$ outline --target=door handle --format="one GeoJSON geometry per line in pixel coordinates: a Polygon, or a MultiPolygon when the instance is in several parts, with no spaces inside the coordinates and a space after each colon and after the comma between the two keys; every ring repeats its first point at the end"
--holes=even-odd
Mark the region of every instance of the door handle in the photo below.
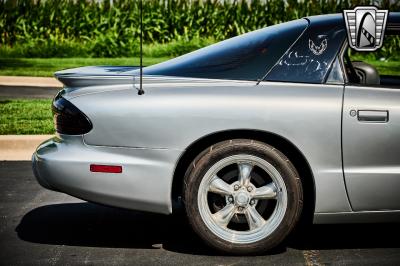
{"type": "Polygon", "coordinates": [[[389,119],[389,112],[386,110],[358,110],[357,115],[358,121],[363,122],[370,122],[387,123],[389,119]]]}

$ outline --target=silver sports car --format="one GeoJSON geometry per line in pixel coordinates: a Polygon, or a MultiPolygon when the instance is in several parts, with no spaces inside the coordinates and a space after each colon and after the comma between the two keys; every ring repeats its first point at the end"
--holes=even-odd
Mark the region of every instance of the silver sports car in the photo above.
{"type": "MultiPolygon", "coordinates": [[[[193,228],[206,243],[221,251],[238,254],[263,252],[281,243],[300,220],[311,218],[316,223],[398,221],[400,216],[400,76],[380,75],[375,67],[363,62],[353,62],[349,56],[346,31],[343,16],[336,14],[311,17],[268,27],[221,42],[174,59],[142,69],[144,94],[139,94],[139,69],[135,67],[85,67],[61,71],[54,74],[65,85],[53,101],[54,120],[57,136],[41,144],[33,156],[33,170],[38,181],[45,188],[66,193],[85,200],[117,207],[169,214],[183,207],[193,228]]],[[[400,12],[389,14],[385,36],[400,35],[400,12]]]]}

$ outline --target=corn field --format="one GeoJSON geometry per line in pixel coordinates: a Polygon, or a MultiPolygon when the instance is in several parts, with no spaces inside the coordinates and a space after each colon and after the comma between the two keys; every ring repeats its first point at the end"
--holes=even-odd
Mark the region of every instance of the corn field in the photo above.
{"type": "MultiPolygon", "coordinates": [[[[0,55],[39,57],[87,56],[98,57],[132,56],[138,54],[139,26],[139,1],[127,0],[100,1],[82,0],[0,0],[0,55]]],[[[316,0],[306,1],[288,0],[284,1],[278,0],[190,0],[143,0],[143,11],[144,41],[147,46],[145,52],[151,53],[151,47],[166,47],[159,44],[170,44],[173,49],[161,48],[156,51],[163,53],[175,55],[221,40],[270,25],[299,18],[310,15],[342,12],[342,8],[348,8],[356,5],[376,3],[376,1],[316,0]]],[[[400,1],[388,1],[379,1],[379,7],[390,8],[391,11],[400,10],[400,1]]]]}

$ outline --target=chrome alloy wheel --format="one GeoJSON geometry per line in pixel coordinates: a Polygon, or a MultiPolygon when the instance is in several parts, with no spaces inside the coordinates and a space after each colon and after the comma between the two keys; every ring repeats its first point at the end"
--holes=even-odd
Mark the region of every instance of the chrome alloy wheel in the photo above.
{"type": "Polygon", "coordinates": [[[241,244],[247,244],[256,242],[265,238],[271,234],[279,225],[283,220],[287,207],[287,192],[284,180],[281,175],[275,167],[263,159],[252,155],[244,154],[240,154],[227,157],[214,164],[206,173],[200,184],[197,197],[200,215],[209,230],[219,237],[232,243],[241,244]],[[237,166],[237,175],[234,182],[229,182],[218,176],[222,169],[233,165],[237,166]],[[268,178],[268,183],[258,187],[253,176],[254,168],[257,168],[258,172],[262,171],[268,178]],[[210,207],[214,203],[210,201],[210,193],[220,196],[225,198],[224,206],[216,210],[210,207]],[[266,208],[260,208],[264,201],[273,201],[273,209],[267,216],[263,213],[266,208]],[[237,218],[244,217],[248,227],[232,228],[231,224],[241,220],[237,218]]]}

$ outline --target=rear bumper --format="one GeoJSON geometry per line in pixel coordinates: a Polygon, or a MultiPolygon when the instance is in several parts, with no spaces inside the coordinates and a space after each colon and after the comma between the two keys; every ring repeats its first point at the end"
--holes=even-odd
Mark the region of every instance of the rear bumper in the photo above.
{"type": "Polygon", "coordinates": [[[119,207],[167,214],[172,212],[171,191],[173,172],[177,161],[182,151],[166,149],[128,148],[114,147],[104,147],[85,145],[82,136],[63,136],[53,138],[41,144],[32,157],[33,171],[40,185],[48,189],[63,192],[82,199],[107,205],[119,207]],[[96,173],[90,172],[90,164],[122,165],[122,173],[96,173]]]}

